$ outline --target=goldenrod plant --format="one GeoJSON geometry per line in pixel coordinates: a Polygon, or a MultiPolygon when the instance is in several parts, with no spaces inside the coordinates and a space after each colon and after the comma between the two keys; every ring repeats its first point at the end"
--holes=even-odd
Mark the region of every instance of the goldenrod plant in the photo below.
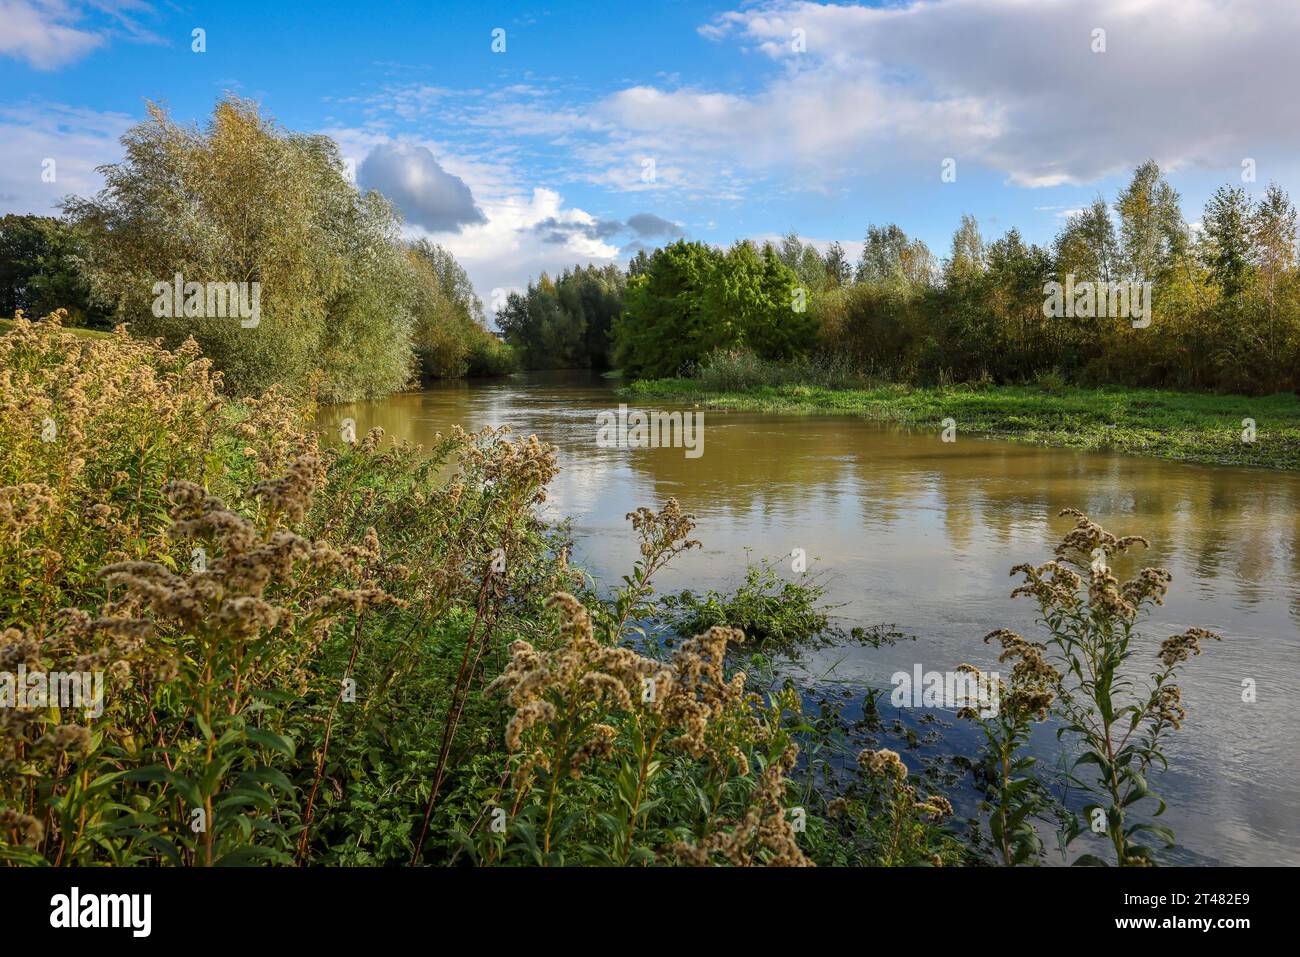
{"type": "MultiPolygon", "coordinates": [[[[977,840],[963,832],[938,778],[877,739],[893,734],[902,753],[923,743],[918,732],[869,709],[855,722],[771,668],[772,645],[808,640],[829,622],[817,591],[778,592],[771,567],[755,568],[738,595],[673,606],[696,616],[693,634],[667,638],[675,619],[654,601],[655,578],[679,555],[699,547],[695,518],[675,500],[628,514],[641,554],[619,587],[602,597],[568,561],[571,541],[538,515],[558,468],[555,448],[502,428],[440,433],[427,448],[389,441],[378,428],[326,437],[310,430],[314,393],[271,388],[258,397],[232,397],[192,339],[173,349],[117,331],[101,338],[67,332],[59,312],[34,322],[19,314],[0,342],[0,667],[7,695],[0,710],[0,860],[12,865],[433,864],[802,866],[807,864],[958,865],[982,860],[977,840]]],[[[1164,764],[1163,737],[1184,719],[1175,672],[1210,634],[1194,628],[1150,650],[1136,631],[1142,609],[1163,598],[1170,576],[1150,568],[1121,585],[1107,563],[1143,540],[1114,537],[1075,511],[1077,524],[1045,566],[1018,565],[1048,631],[1040,644],[1001,629],[988,636],[1014,664],[996,718],[980,716],[995,784],[985,804],[995,859],[1011,866],[1043,859],[1033,823],[1049,808],[1026,745],[1030,726],[1047,718],[1082,749],[1068,780],[1088,792],[1085,819],[1098,820],[1119,864],[1153,862],[1145,837],[1173,835],[1137,814],[1152,766],[1164,764]],[[1147,684],[1133,676],[1148,652],[1154,658],[1147,684]]],[[[1089,829],[1071,822],[1070,842],[1089,829]]]]}
{"type": "MultiPolygon", "coordinates": [[[[1041,565],[1020,564],[1011,570],[1025,580],[1012,594],[1036,600],[1046,632],[1044,643],[1032,643],[1008,629],[998,629],[986,638],[1002,644],[1002,661],[1015,660],[1011,714],[1053,708],[1061,720],[1058,737],[1070,737],[1079,748],[1067,780],[1087,794],[1083,821],[1071,814],[1064,829],[1067,845],[1088,834],[1104,835],[1119,866],[1152,864],[1155,850],[1143,840],[1148,835],[1172,847],[1175,835],[1167,826],[1139,818],[1138,802],[1154,803],[1153,818],[1164,812],[1165,804],[1151,789],[1147,779],[1154,767],[1165,768],[1164,736],[1180,727],[1186,716],[1176,680],[1178,666],[1201,652],[1201,641],[1220,640],[1220,636],[1199,627],[1165,639],[1156,649],[1138,628],[1149,607],[1162,604],[1172,577],[1165,569],[1148,567],[1121,583],[1111,571],[1111,560],[1137,547],[1149,547],[1146,539],[1136,536],[1116,537],[1075,508],[1062,511],[1077,522],[1055,549],[1055,558],[1041,565]]],[[[1015,802],[1008,776],[999,818],[1019,827],[1025,817],[1023,803],[1015,802]]],[[[1076,864],[1102,864],[1102,856],[1088,852],[1075,857],[1076,864]]]]}

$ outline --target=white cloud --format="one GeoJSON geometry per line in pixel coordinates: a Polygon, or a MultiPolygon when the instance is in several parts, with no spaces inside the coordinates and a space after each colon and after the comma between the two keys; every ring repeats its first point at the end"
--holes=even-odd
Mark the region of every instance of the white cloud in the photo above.
{"type": "Polygon", "coordinates": [[[1252,0],[1097,0],[1088,4],[1050,0],[935,0],[883,8],[783,2],[722,14],[700,31],[711,40],[734,38],[778,63],[783,71],[755,95],[721,97],[707,92],[623,91],[608,103],[630,125],[636,110],[646,110],[662,129],[694,131],[716,124],[706,144],[711,150],[748,156],[756,163],[848,168],[887,151],[908,162],[935,162],[947,155],[999,171],[1021,186],[1086,183],[1154,157],[1169,169],[1187,165],[1236,166],[1241,157],[1300,147],[1300,103],[1290,93],[1300,82],[1300,59],[1294,55],[1294,37],[1300,33],[1300,4],[1252,0]],[[1106,53],[1092,52],[1092,30],[1106,30],[1106,53]],[[790,39],[796,27],[806,34],[806,53],[794,52],[790,39]]]}
{"type": "Polygon", "coordinates": [[[38,70],[53,70],[75,61],[104,42],[103,36],[72,26],[81,15],[63,0],[0,0],[0,54],[24,60],[38,70]]]}
{"type": "Polygon", "coordinates": [[[134,121],[132,117],[119,113],[104,113],[58,104],[42,103],[38,105],[0,106],[0,143],[4,144],[5,162],[0,165],[0,212],[58,214],[57,204],[68,194],[91,195],[102,187],[102,178],[95,168],[121,158],[119,138],[134,121]],[[46,168],[46,160],[54,160],[54,182],[46,182],[42,175],[46,168]]]}
{"type": "Polygon", "coordinates": [[[581,103],[557,89],[508,87],[488,96],[396,88],[366,102],[374,113],[407,111],[412,99],[427,105],[444,127],[487,143],[519,145],[528,137],[543,142],[531,160],[552,163],[551,182],[580,180],[615,191],[671,194],[676,202],[740,202],[774,188],[834,194],[856,179],[939,175],[941,160],[956,158],[959,173],[990,170],[1019,186],[1036,187],[1089,184],[1154,157],[1164,168],[1236,168],[1244,156],[1291,157],[1300,145],[1300,102],[1288,92],[1300,85],[1300,61],[1290,49],[1300,30],[1300,4],[1255,0],[911,0],[881,7],[777,0],[721,14],[698,30],[708,41],[740,45],[760,68],[745,87],[679,83],[673,73],[581,103]],[[1093,53],[1093,30],[1106,30],[1106,52],[1093,53]],[[807,45],[797,53],[790,39],[800,29],[807,45]],[[645,176],[647,159],[654,161],[655,177],[645,176]]]}
{"type": "MultiPolygon", "coordinates": [[[[493,290],[519,291],[544,271],[552,275],[576,264],[613,262],[624,254],[611,240],[618,231],[583,209],[567,206],[558,190],[529,186],[509,158],[509,150],[460,153],[447,143],[412,138],[400,141],[409,148],[426,149],[437,156],[442,169],[462,180],[471,192],[485,221],[462,226],[459,232],[433,230],[408,222],[407,235],[426,237],[450,250],[468,273],[476,291],[492,314],[493,290]]],[[[345,159],[363,157],[395,142],[379,123],[365,128],[337,127],[320,131],[334,139],[345,159]]],[[[645,213],[647,219],[632,218],[637,224],[617,223],[626,232],[637,232],[637,226],[664,229],[666,221],[645,213]]]]}
{"type": "Polygon", "coordinates": [[[89,0],[79,3],[68,0],[0,0],[0,55],[22,60],[35,69],[45,71],[56,70],[77,61],[115,36],[124,36],[136,42],[163,43],[162,39],[141,25],[140,17],[152,14],[154,9],[143,0],[89,0]]]}
{"type": "Polygon", "coordinates": [[[554,276],[564,268],[590,261],[599,264],[612,262],[621,255],[619,248],[596,235],[598,220],[584,210],[565,206],[562,196],[552,189],[534,188],[530,194],[507,197],[497,202],[483,203],[486,223],[465,227],[459,234],[430,236],[451,251],[469,274],[477,292],[491,314],[493,307],[493,290],[518,291],[544,271],[554,276]],[[585,227],[561,231],[562,241],[553,241],[557,231],[537,228],[551,222],[585,227]]]}
{"type": "Polygon", "coordinates": [[[1129,170],[1149,157],[1170,171],[1185,167],[1236,168],[1244,156],[1290,157],[1300,145],[1300,102],[1288,92],[1300,85],[1300,61],[1290,49],[1300,30],[1300,4],[1252,0],[921,0],[876,7],[778,1],[721,14],[698,31],[712,42],[737,44],[770,67],[757,86],[736,89],[679,84],[672,73],[654,84],[631,85],[590,102],[574,102],[551,90],[506,88],[490,99],[396,90],[371,103],[374,110],[399,110],[413,98],[439,104],[439,121],[497,143],[539,138],[569,160],[553,181],[580,180],[620,192],[668,192],[678,201],[741,202],[773,187],[830,193],[863,176],[901,177],[932,169],[937,184],[942,159],[956,158],[959,172],[988,169],[1023,187],[1080,185],[1129,170]],[[1106,52],[1093,53],[1093,29],[1106,29],[1106,52]],[[807,39],[804,53],[791,48],[795,29],[807,39]],[[645,177],[647,159],[654,161],[655,177],[645,177]]]}

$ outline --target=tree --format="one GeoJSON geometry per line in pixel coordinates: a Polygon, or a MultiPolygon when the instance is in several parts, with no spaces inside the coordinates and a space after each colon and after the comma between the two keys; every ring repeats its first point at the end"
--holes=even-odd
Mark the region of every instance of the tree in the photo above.
{"type": "Polygon", "coordinates": [[[995,361],[990,362],[998,369],[999,377],[1005,380],[1024,380],[1052,365],[1061,366],[1059,345],[1064,339],[1063,330],[1055,321],[1046,319],[1042,311],[1042,288],[1052,273],[1051,255],[1039,245],[1025,244],[1018,230],[1013,228],[986,248],[987,272],[985,276],[990,304],[998,331],[995,361]]]}
{"type": "Polygon", "coordinates": [[[1285,191],[1275,184],[1270,184],[1266,194],[1253,211],[1248,225],[1249,241],[1254,253],[1254,259],[1264,285],[1266,298],[1272,303],[1276,288],[1282,277],[1296,267],[1297,212],[1285,191]]]}
{"type": "Polygon", "coordinates": [[[396,277],[404,270],[396,212],[377,192],[362,196],[347,180],[337,146],[326,137],[297,135],[279,128],[252,103],[230,96],[220,101],[204,129],[178,125],[157,105],[149,104],[147,119],[123,135],[124,161],[102,168],[106,186],[94,199],[71,198],[64,208],[86,237],[92,288],[141,334],[161,337],[172,346],[192,335],[224,373],[228,388],[257,394],[275,384],[300,388],[319,370],[322,399],[348,399],[385,393],[403,386],[409,369],[411,317],[396,277]],[[184,283],[259,284],[260,320],[250,328],[231,318],[154,315],[155,284],[171,282],[180,273],[184,283]],[[363,342],[370,360],[362,365],[354,361],[363,342]]]}
{"type": "Polygon", "coordinates": [[[810,291],[806,286],[796,295],[799,278],[769,243],[758,252],[751,242],[736,242],[717,262],[704,292],[704,308],[714,335],[704,338],[698,360],[715,348],[746,347],[763,359],[788,360],[807,351],[812,341],[812,323],[807,310],[810,291]]]}
{"type": "Polygon", "coordinates": [[[677,375],[688,363],[699,360],[718,342],[734,342],[737,332],[733,319],[725,315],[705,317],[704,296],[723,254],[704,243],[680,240],[655,251],[650,260],[649,270],[629,280],[622,316],[614,323],[615,361],[629,376],[659,377],[677,375]]]}
{"type": "Polygon", "coordinates": [[[845,286],[852,280],[852,269],[841,244],[837,241],[833,241],[829,246],[825,258],[825,266],[829,284],[836,286],[845,286]]]}
{"type": "Polygon", "coordinates": [[[589,264],[585,267],[575,267],[563,275],[557,286],[562,308],[582,316],[584,332],[583,340],[580,344],[582,366],[607,370],[611,364],[611,337],[613,321],[622,311],[626,280],[624,273],[615,265],[611,264],[601,267],[589,264]]]}
{"type": "Polygon", "coordinates": [[[1296,265],[1297,213],[1287,194],[1278,186],[1272,183],[1254,210],[1248,228],[1263,299],[1266,327],[1264,334],[1265,361],[1268,381],[1272,390],[1280,387],[1280,371],[1284,366],[1285,332],[1281,327],[1280,304],[1286,302],[1293,320],[1296,316],[1295,285],[1293,281],[1296,265]]]}
{"type": "Polygon", "coordinates": [[[555,282],[545,274],[523,294],[512,294],[496,318],[508,342],[520,351],[524,365],[529,368],[608,368],[610,363],[610,335],[614,319],[622,310],[626,280],[622,271],[613,264],[602,267],[591,264],[564,270],[555,282]]]}
{"type": "Polygon", "coordinates": [[[701,243],[681,240],[654,253],[648,272],[630,279],[623,315],[615,324],[616,361],[632,376],[660,377],[677,375],[719,348],[749,348],[762,358],[784,360],[806,353],[815,343],[815,325],[808,309],[808,293],[797,297],[798,276],[783,261],[775,246],[766,243],[761,251],[750,241],[738,241],[725,253],[701,243]]]}
{"type": "Polygon", "coordinates": [[[1238,299],[1247,287],[1254,251],[1254,245],[1251,233],[1252,208],[1246,191],[1243,187],[1221,186],[1212,196],[1205,209],[1203,217],[1204,244],[1203,253],[1212,279],[1220,288],[1222,297],[1230,301],[1238,299]]]}
{"type": "Polygon", "coordinates": [[[952,240],[951,254],[944,267],[945,283],[968,281],[982,274],[986,267],[984,243],[976,220],[972,215],[963,214],[961,224],[954,233],[952,240]]]}
{"type": "Polygon", "coordinates": [[[927,287],[933,284],[935,271],[934,257],[923,241],[909,239],[904,231],[894,223],[883,227],[869,226],[864,247],[857,269],[855,278],[858,283],[878,283],[917,287],[927,287]]]}
{"type": "Polygon", "coordinates": [[[827,265],[813,243],[803,243],[792,229],[782,239],[778,254],[780,261],[796,275],[800,284],[809,291],[825,289],[829,280],[827,265]]]}
{"type": "Polygon", "coordinates": [[[629,261],[627,272],[628,279],[641,275],[649,271],[650,263],[650,257],[645,249],[639,249],[636,253],[629,261]]]}
{"type": "Polygon", "coordinates": [[[68,310],[67,325],[106,328],[111,327],[111,310],[91,301],[89,281],[83,270],[82,251],[72,228],[61,220],[51,217],[10,214],[0,218],[0,317],[10,317],[18,310],[23,310],[31,318],[38,318],[61,308],[68,310]]]}
{"type": "Polygon", "coordinates": [[[1133,282],[1163,281],[1175,266],[1176,260],[1186,245],[1186,228],[1179,205],[1180,197],[1164,179],[1157,164],[1150,160],[1137,168],[1129,185],[1118,197],[1114,207],[1119,219],[1119,273],[1133,282]]]}
{"type": "Polygon", "coordinates": [[[409,296],[408,301],[413,319],[413,344],[424,376],[433,378],[462,376],[469,372],[469,359],[475,340],[488,335],[482,324],[482,304],[473,290],[466,273],[446,249],[421,238],[410,244],[406,252],[409,296]]]}
{"type": "Polygon", "coordinates": [[[1113,278],[1117,279],[1119,254],[1113,222],[1110,217],[1109,209],[1103,197],[1098,196],[1089,207],[1070,217],[1055,241],[1055,255],[1058,276],[1063,283],[1065,275],[1073,275],[1076,280],[1108,284],[1113,278]]]}

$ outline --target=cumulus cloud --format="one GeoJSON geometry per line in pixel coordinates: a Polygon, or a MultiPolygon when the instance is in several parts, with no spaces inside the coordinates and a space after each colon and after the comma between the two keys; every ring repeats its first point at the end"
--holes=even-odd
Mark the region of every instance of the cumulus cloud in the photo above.
{"type": "Polygon", "coordinates": [[[554,275],[566,267],[589,262],[600,264],[614,262],[620,255],[620,249],[601,236],[601,221],[579,208],[567,206],[561,194],[552,189],[536,188],[529,193],[504,197],[497,201],[484,203],[486,222],[465,227],[459,234],[439,239],[465,268],[490,314],[502,303],[507,292],[520,290],[544,271],[554,275]]]}
{"type": "Polygon", "coordinates": [[[483,212],[476,204],[470,189],[463,180],[445,170],[426,147],[402,143],[388,143],[375,146],[358,169],[358,182],[365,189],[376,189],[390,199],[411,223],[418,225],[433,233],[460,231],[464,226],[487,221],[483,212]]]}
{"type": "MultiPolygon", "coordinates": [[[[531,186],[526,172],[510,161],[510,154],[480,147],[462,151],[451,142],[407,140],[407,147],[418,146],[437,156],[445,172],[465,182],[482,217],[452,233],[438,233],[409,219],[405,230],[408,236],[425,236],[449,249],[466,269],[477,293],[491,314],[509,291],[519,291],[544,271],[553,275],[567,267],[586,262],[613,263],[625,254],[616,243],[618,237],[637,234],[637,229],[658,228],[669,221],[643,211],[626,220],[599,218],[578,207],[568,205],[559,190],[531,186]]],[[[321,131],[335,140],[343,157],[363,157],[397,145],[381,125],[362,127],[335,126],[321,131]]]]}

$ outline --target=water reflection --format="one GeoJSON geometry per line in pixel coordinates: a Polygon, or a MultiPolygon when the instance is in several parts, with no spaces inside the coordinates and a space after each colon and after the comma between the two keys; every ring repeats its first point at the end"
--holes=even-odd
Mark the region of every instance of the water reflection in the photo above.
{"type": "Polygon", "coordinates": [[[1153,642],[1193,624],[1211,627],[1228,637],[1187,668],[1183,696],[1192,718],[1170,748],[1175,770],[1161,782],[1171,806],[1166,817],[1189,849],[1184,860],[1300,864],[1300,818],[1289,805],[1300,781],[1294,743],[1298,723],[1291,705],[1300,693],[1300,475],[1209,467],[958,437],[956,444],[851,418],[705,412],[704,456],[689,460],[682,449],[601,449],[596,446],[595,414],[622,401],[599,378],[567,374],[536,374],[483,383],[448,383],[433,390],[322,410],[321,425],[335,431],[342,417],[353,417],[359,434],[377,424],[391,436],[428,444],[439,429],[505,424],[559,446],[562,469],[546,507],[550,518],[573,516],[577,559],[603,582],[615,582],[636,560],[636,546],[624,513],[675,496],[697,516],[704,550],[683,555],[660,581],[661,590],[733,584],[750,558],[782,559],[799,546],[822,572],[849,623],[895,622],[922,640],[879,651],[834,649],[820,654],[841,680],[880,686],[917,661],[942,670],[968,660],[985,669],[996,661],[981,637],[998,625],[1033,631],[1033,607],[1009,600],[1011,564],[1044,560],[1071,520],[1055,517],[1066,505],[1081,508],[1115,532],[1146,535],[1153,546],[1135,561],[1169,567],[1174,583],[1150,630],[1153,642]],[[1243,705],[1240,685],[1246,677],[1258,682],[1258,702],[1243,705]]]}

